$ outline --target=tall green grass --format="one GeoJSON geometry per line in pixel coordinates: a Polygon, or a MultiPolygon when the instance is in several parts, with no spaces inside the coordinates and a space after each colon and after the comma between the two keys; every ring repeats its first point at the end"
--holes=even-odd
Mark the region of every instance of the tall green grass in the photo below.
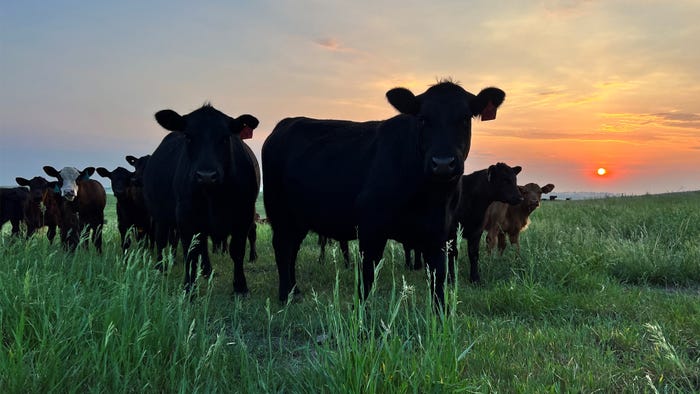
{"type": "MultiPolygon", "coordinates": [[[[258,226],[258,261],[245,264],[251,295],[242,298],[232,293],[232,263],[227,256],[213,255],[214,275],[208,280],[200,279],[193,299],[182,292],[182,250],[170,257],[170,270],[164,275],[154,270],[154,252],[140,248],[121,253],[112,198],[108,203],[104,253],[81,247],[72,255],[47,242],[44,232],[28,240],[11,238],[6,227],[0,239],[0,391],[12,393],[42,392],[492,392],[700,392],[700,192],[581,201],[546,202],[532,215],[533,223],[521,237],[521,252],[508,248],[503,256],[481,252],[482,285],[468,284],[464,244],[455,283],[447,286],[447,315],[434,314],[426,271],[406,271],[401,246],[388,244],[370,301],[361,305],[354,296],[358,278],[354,269],[346,269],[337,246],[331,247],[323,264],[319,263],[315,237],[309,237],[300,250],[297,272],[303,298],[283,305],[277,301],[277,276],[268,225],[258,226]]],[[[357,245],[351,245],[353,264],[358,262],[357,245]]]]}

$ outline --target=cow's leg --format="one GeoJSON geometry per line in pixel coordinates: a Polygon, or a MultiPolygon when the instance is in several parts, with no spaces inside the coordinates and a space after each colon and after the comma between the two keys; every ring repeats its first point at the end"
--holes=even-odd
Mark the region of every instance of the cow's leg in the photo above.
{"type": "Polygon", "coordinates": [[[156,269],[163,271],[165,270],[163,259],[163,252],[168,243],[169,233],[169,227],[159,223],[155,223],[154,228],[155,244],[157,252],[157,260],[156,269]]]}
{"type": "Polygon", "coordinates": [[[339,241],[340,248],[342,253],[346,268],[349,268],[350,261],[349,250],[349,242],[347,241],[339,241]]]}
{"type": "MultiPolygon", "coordinates": [[[[510,234],[509,233],[509,238],[511,245],[513,245],[516,249],[517,254],[519,255],[520,251],[519,238],[520,232],[516,232],[518,233],[510,234]]],[[[505,239],[504,242],[505,244],[505,239]]]]}
{"type": "Polygon", "coordinates": [[[306,233],[294,231],[273,226],[273,232],[272,241],[279,278],[279,297],[280,301],[285,302],[288,298],[290,292],[294,289],[296,284],[295,273],[295,267],[296,255],[306,233]]]}
{"type": "Polygon", "coordinates": [[[325,262],[325,251],[328,240],[328,238],[319,234],[318,237],[318,244],[320,247],[320,251],[318,260],[320,264],[325,262]]]}
{"type": "Polygon", "coordinates": [[[13,219],[10,219],[11,225],[11,235],[14,236],[18,236],[20,231],[20,220],[18,219],[13,219]]]}
{"type": "Polygon", "coordinates": [[[206,251],[206,235],[202,234],[196,234],[192,231],[180,231],[180,240],[183,246],[185,257],[185,271],[184,286],[186,291],[190,291],[196,279],[198,271],[198,261],[201,255],[204,262],[204,251],[206,251]]]}
{"type": "Polygon", "coordinates": [[[247,235],[249,246],[250,246],[249,259],[250,262],[257,260],[256,239],[257,241],[257,224],[253,221],[247,235]]]}
{"type": "Polygon", "coordinates": [[[229,242],[229,254],[233,262],[233,289],[236,294],[245,294],[249,292],[246,279],[245,277],[243,264],[245,256],[245,249],[248,233],[241,231],[234,231],[229,242]]]}
{"type": "Polygon", "coordinates": [[[407,269],[411,269],[413,266],[411,256],[411,250],[406,243],[402,243],[403,248],[405,257],[405,264],[407,269]]]}
{"type": "Polygon", "coordinates": [[[119,221],[118,226],[118,228],[122,242],[121,246],[124,251],[130,247],[130,240],[128,237],[128,228],[126,222],[127,221],[119,221]]]}
{"type": "Polygon", "coordinates": [[[447,250],[448,266],[448,280],[453,283],[455,276],[455,264],[457,264],[458,255],[458,251],[457,238],[456,231],[451,231],[449,235],[450,245],[449,249],[447,250]]]}
{"type": "Polygon", "coordinates": [[[104,220],[103,218],[99,218],[92,224],[93,230],[92,235],[94,244],[98,252],[102,254],[102,240],[103,242],[102,232],[104,220]]]}
{"type": "Polygon", "coordinates": [[[48,239],[50,244],[52,243],[56,235],[56,225],[54,224],[50,225],[48,225],[47,236],[48,239]]]}
{"type": "Polygon", "coordinates": [[[359,286],[358,292],[362,301],[367,298],[373,285],[375,271],[375,267],[381,258],[387,241],[387,239],[383,237],[364,237],[360,234],[360,250],[362,266],[362,283],[357,285],[359,286]]]}
{"type": "Polygon", "coordinates": [[[444,301],[444,284],[446,277],[446,255],[443,249],[439,247],[432,247],[424,251],[424,255],[431,277],[431,288],[434,298],[436,310],[444,309],[445,304],[444,301]]]}
{"type": "Polygon", "coordinates": [[[481,231],[476,232],[476,233],[469,235],[467,239],[468,249],[468,256],[470,264],[470,281],[474,283],[478,283],[480,281],[480,277],[478,265],[479,253],[479,248],[481,235],[481,231]]]}
{"type": "Polygon", "coordinates": [[[497,240],[498,242],[498,248],[500,252],[501,256],[502,255],[506,247],[506,235],[504,232],[500,231],[499,231],[497,240]]]}

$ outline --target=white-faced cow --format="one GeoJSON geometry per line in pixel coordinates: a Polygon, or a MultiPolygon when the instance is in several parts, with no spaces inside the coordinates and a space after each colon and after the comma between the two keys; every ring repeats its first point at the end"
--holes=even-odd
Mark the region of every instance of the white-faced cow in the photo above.
{"type": "Polygon", "coordinates": [[[506,246],[506,236],[508,236],[511,244],[515,246],[519,252],[519,234],[526,229],[530,222],[530,214],[540,206],[541,195],[551,192],[554,188],[554,184],[548,184],[540,188],[539,184],[529,183],[524,186],[518,186],[521,195],[524,199],[518,204],[514,205],[510,205],[499,202],[495,202],[490,205],[485,216],[484,223],[484,229],[487,233],[486,239],[489,250],[492,252],[497,243],[501,254],[506,246]]]}
{"type": "Polygon", "coordinates": [[[171,110],[161,110],[154,117],[162,127],[170,131],[149,159],[144,172],[144,194],[148,210],[154,220],[156,228],[156,244],[160,251],[165,245],[169,231],[175,226],[186,255],[185,289],[189,290],[195,281],[200,257],[202,262],[202,274],[209,275],[211,270],[207,246],[207,236],[217,239],[223,239],[230,235],[229,253],[234,263],[233,289],[237,293],[246,293],[248,289],[243,268],[246,238],[254,221],[255,201],[259,192],[260,174],[257,160],[251,150],[241,139],[241,134],[246,133],[258,126],[258,120],[251,115],[243,115],[233,119],[208,104],[186,115],[181,115],[171,110]]]}
{"type": "Polygon", "coordinates": [[[433,290],[437,305],[444,306],[445,245],[461,190],[459,184],[471,143],[471,117],[481,116],[482,120],[494,119],[497,107],[504,101],[505,93],[497,88],[486,88],[477,95],[471,94],[455,83],[444,80],[417,96],[405,88],[390,89],[386,94],[388,100],[401,114],[384,121],[357,122],[338,120],[320,120],[300,117],[281,120],[262,146],[262,160],[265,189],[264,202],[273,232],[273,245],[279,277],[279,298],[284,301],[292,291],[298,292],[295,271],[297,252],[308,231],[339,240],[359,239],[363,283],[358,290],[362,298],[367,297],[373,284],[375,266],[381,257],[388,239],[395,239],[423,251],[433,277],[433,290]]]}
{"type": "Polygon", "coordinates": [[[57,178],[57,184],[62,200],[60,207],[61,213],[60,226],[62,243],[68,250],[74,251],[79,242],[81,231],[87,227],[87,231],[91,232],[91,238],[97,250],[102,252],[102,229],[104,222],[104,210],[106,203],[106,194],[102,185],[97,181],[88,178],[95,172],[94,167],[87,167],[82,172],[73,167],[65,167],[59,171],[50,166],[43,166],[44,171],[47,175],[57,178]]]}

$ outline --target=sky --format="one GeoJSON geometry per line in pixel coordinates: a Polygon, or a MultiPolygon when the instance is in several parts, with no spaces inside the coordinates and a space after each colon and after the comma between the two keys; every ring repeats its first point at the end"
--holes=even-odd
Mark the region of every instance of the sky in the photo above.
{"type": "MultiPolygon", "coordinates": [[[[332,0],[266,1],[99,1],[4,1],[0,7],[0,185],[13,185],[15,176],[43,175],[42,167],[129,167],[123,157],[150,154],[167,133],[153,119],[157,111],[170,108],[184,115],[208,102],[232,117],[248,112],[261,120],[252,140],[247,140],[259,158],[261,145],[279,120],[292,115],[361,121],[387,119],[397,114],[385,98],[385,91],[401,85],[419,94],[440,79],[451,78],[474,94],[491,85],[505,90],[506,99],[493,122],[473,121],[472,148],[465,167],[466,174],[499,162],[523,166],[518,183],[555,184],[555,192],[661,193],[700,190],[700,1],[652,1],[462,1],[336,1],[332,0]],[[606,176],[595,175],[599,167],[607,168],[606,176]]],[[[94,177],[108,186],[110,180],[94,177]]]]}

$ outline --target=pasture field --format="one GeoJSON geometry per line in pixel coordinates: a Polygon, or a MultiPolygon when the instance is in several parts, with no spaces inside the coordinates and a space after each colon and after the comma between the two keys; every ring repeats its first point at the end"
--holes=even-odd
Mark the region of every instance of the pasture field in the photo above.
{"type": "MultiPolygon", "coordinates": [[[[326,263],[319,263],[316,236],[309,236],[300,251],[297,272],[303,296],[285,305],[277,301],[277,278],[269,225],[258,225],[258,261],[245,264],[250,293],[246,298],[232,295],[232,264],[228,256],[213,255],[215,274],[209,281],[201,279],[193,301],[182,293],[182,251],[178,251],[166,275],[154,271],[154,252],[140,248],[121,254],[113,197],[108,202],[104,254],[98,255],[91,247],[69,254],[46,240],[45,231],[29,240],[11,239],[7,224],[0,239],[0,391],[10,393],[41,392],[302,392],[306,393],[473,392],[700,392],[700,192],[573,201],[545,201],[532,216],[533,222],[521,238],[521,254],[509,248],[503,256],[487,254],[482,241],[481,286],[467,282],[466,245],[461,245],[458,276],[447,292],[449,308],[446,317],[433,314],[425,271],[406,270],[401,245],[389,243],[370,300],[363,307],[355,301],[356,270],[346,269],[336,244],[327,251],[326,263]]],[[[354,265],[358,262],[357,244],[350,243],[354,265]]]]}

